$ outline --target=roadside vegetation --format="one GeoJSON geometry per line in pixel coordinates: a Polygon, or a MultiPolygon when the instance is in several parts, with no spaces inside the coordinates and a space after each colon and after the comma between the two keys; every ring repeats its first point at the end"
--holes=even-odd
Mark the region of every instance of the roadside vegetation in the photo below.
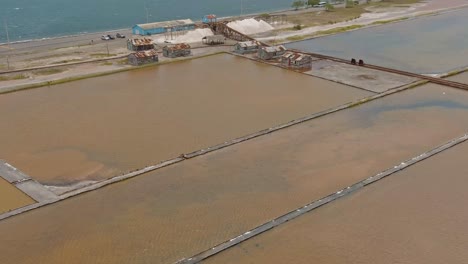
{"type": "Polygon", "coordinates": [[[400,5],[405,5],[419,3],[423,1],[421,0],[381,0],[381,1],[373,3],[373,4],[381,6],[385,6],[400,5]]]}
{"type": "Polygon", "coordinates": [[[373,25],[379,25],[391,23],[407,20],[408,18],[409,17],[405,17],[401,18],[388,20],[376,21],[371,24],[373,25]]]}
{"type": "Polygon", "coordinates": [[[109,66],[113,65],[113,63],[109,61],[107,61],[100,64],[103,66],[109,66]]]}
{"type": "MultiPolygon", "coordinates": [[[[300,25],[301,29],[305,27],[309,27],[330,24],[337,24],[335,23],[350,21],[359,18],[364,13],[369,12],[366,8],[376,8],[399,7],[406,7],[410,5],[422,2],[421,0],[382,0],[377,2],[369,0],[367,4],[356,5],[353,0],[342,1],[345,3],[345,7],[336,7],[330,4],[326,4],[323,10],[316,10],[310,7],[312,7],[319,4],[320,0],[309,0],[305,1],[292,1],[292,7],[298,10],[302,8],[311,8],[309,12],[303,12],[287,16],[287,21],[294,25],[300,25]]],[[[295,26],[294,30],[298,30],[295,26]]],[[[267,17],[267,14],[263,15],[267,17]]]]}
{"type": "Polygon", "coordinates": [[[16,74],[14,75],[0,75],[0,81],[5,81],[16,80],[27,79],[28,77],[27,75],[21,74],[16,74]]]}
{"type": "Polygon", "coordinates": [[[98,58],[103,58],[116,56],[118,54],[104,53],[94,53],[90,54],[90,56],[98,58]]]}
{"type": "Polygon", "coordinates": [[[362,6],[357,6],[353,8],[330,8],[328,12],[320,11],[316,11],[310,12],[291,15],[287,17],[288,22],[295,25],[300,25],[303,27],[309,27],[322,25],[329,24],[333,24],[353,20],[359,18],[361,14],[365,13],[366,11],[362,6]]]}
{"type": "Polygon", "coordinates": [[[62,64],[76,62],[83,61],[80,59],[66,59],[68,60],[55,61],[50,64],[62,64]]]}
{"type": "Polygon", "coordinates": [[[33,74],[38,75],[44,76],[45,75],[51,75],[60,73],[65,71],[67,69],[59,68],[50,68],[48,69],[44,69],[33,71],[33,74]]]}
{"type": "Polygon", "coordinates": [[[312,34],[298,36],[294,36],[286,38],[287,41],[299,41],[301,40],[319,36],[324,35],[336,34],[352,30],[358,29],[364,27],[361,25],[352,25],[350,26],[340,27],[327,30],[319,31],[316,32],[312,34]]]}

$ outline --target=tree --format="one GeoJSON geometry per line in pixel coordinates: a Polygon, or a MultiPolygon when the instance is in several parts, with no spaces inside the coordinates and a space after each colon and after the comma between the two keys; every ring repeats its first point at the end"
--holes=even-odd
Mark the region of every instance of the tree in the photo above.
{"type": "Polygon", "coordinates": [[[296,10],[297,10],[305,5],[305,2],[301,0],[296,0],[295,2],[294,0],[291,6],[296,10]]]}
{"type": "Polygon", "coordinates": [[[319,4],[320,0],[308,0],[307,3],[308,6],[312,6],[317,5],[319,4]]]}
{"type": "Polygon", "coordinates": [[[328,3],[325,5],[325,10],[329,12],[334,11],[334,6],[332,4],[328,3]]]}
{"type": "Polygon", "coordinates": [[[345,6],[346,8],[350,8],[354,7],[354,1],[352,0],[346,0],[345,6]]]}

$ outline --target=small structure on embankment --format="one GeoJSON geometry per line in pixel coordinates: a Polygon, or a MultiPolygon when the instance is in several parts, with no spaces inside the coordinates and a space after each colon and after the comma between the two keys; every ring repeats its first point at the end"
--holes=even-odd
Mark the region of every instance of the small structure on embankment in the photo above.
{"type": "Polygon", "coordinates": [[[144,38],[140,39],[128,39],[127,42],[127,49],[133,51],[141,51],[154,49],[154,47],[153,40],[148,38],[144,38]]]}
{"type": "Polygon", "coordinates": [[[152,50],[139,51],[131,54],[128,56],[128,60],[131,65],[137,66],[151,63],[158,62],[159,58],[156,50],[152,49],[152,50]]]}
{"type": "Polygon", "coordinates": [[[217,21],[217,16],[213,14],[209,14],[211,15],[205,15],[202,20],[203,23],[207,24],[212,23],[216,23],[217,21]]]}
{"type": "Polygon", "coordinates": [[[287,50],[284,46],[280,45],[278,46],[264,47],[260,47],[258,50],[258,57],[263,60],[267,60],[276,59],[282,56],[287,50]]]}
{"type": "Polygon", "coordinates": [[[310,69],[312,66],[312,57],[309,55],[290,51],[286,51],[281,57],[281,65],[288,68],[297,69],[310,69]]]}
{"type": "Polygon", "coordinates": [[[191,47],[189,44],[183,43],[179,43],[181,44],[170,45],[164,46],[163,49],[163,56],[171,58],[182,57],[191,55],[191,47]]]}
{"type": "Polygon", "coordinates": [[[210,36],[206,36],[202,38],[203,45],[204,44],[211,45],[215,45],[224,44],[226,39],[223,35],[214,35],[210,36]]]}
{"type": "Polygon", "coordinates": [[[243,42],[239,42],[235,45],[234,50],[234,52],[241,54],[244,54],[255,53],[259,50],[260,44],[259,42],[255,41],[247,41],[243,42]]]}
{"type": "Polygon", "coordinates": [[[192,20],[188,19],[179,20],[159,22],[143,24],[138,24],[132,27],[132,33],[135,35],[149,35],[160,34],[168,32],[191,30],[195,29],[195,24],[192,20]]]}

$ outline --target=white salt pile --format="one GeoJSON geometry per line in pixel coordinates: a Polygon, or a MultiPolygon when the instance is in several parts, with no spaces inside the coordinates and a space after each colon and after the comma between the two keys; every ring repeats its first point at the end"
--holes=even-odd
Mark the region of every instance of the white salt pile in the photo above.
{"type": "Polygon", "coordinates": [[[248,19],[246,19],[242,20],[229,22],[227,25],[231,28],[236,30],[244,34],[255,34],[264,32],[269,31],[274,29],[274,27],[262,20],[258,21],[252,18],[248,19]]]}
{"type": "Polygon", "coordinates": [[[166,33],[153,38],[154,42],[157,43],[163,43],[166,41],[168,42],[177,44],[178,43],[188,43],[201,42],[203,37],[207,36],[211,36],[214,35],[210,28],[205,28],[203,29],[199,29],[188,31],[187,33],[183,34],[180,32],[173,32],[172,34],[172,38],[171,40],[171,35],[170,33],[166,33]]]}

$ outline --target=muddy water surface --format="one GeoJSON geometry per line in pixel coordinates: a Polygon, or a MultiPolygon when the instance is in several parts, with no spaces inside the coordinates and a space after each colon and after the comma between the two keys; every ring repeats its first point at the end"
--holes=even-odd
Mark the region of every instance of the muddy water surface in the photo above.
{"type": "Polygon", "coordinates": [[[464,83],[468,84],[468,71],[460,74],[458,74],[457,75],[447,78],[450,80],[462,83],[464,83]]]}
{"type": "Polygon", "coordinates": [[[468,152],[468,142],[459,145],[353,194],[300,217],[203,262],[207,264],[222,263],[295,263],[299,264],[320,263],[332,264],[353,263],[366,264],[383,263],[416,263],[427,264],[450,263],[468,263],[468,209],[466,211],[468,171],[466,156],[468,152]]]}
{"type": "Polygon", "coordinates": [[[20,190],[6,181],[0,176],[0,214],[15,209],[34,203],[35,201],[25,194],[20,190]]]}
{"type": "Polygon", "coordinates": [[[362,59],[368,63],[418,73],[424,73],[428,74],[448,72],[459,67],[468,66],[468,31],[465,27],[468,23],[468,7],[463,9],[434,16],[426,16],[411,20],[339,34],[331,36],[296,42],[286,45],[287,47],[334,56],[350,60],[351,58],[362,59]]]}
{"type": "Polygon", "coordinates": [[[157,163],[177,156],[251,133],[370,95],[370,93],[342,85],[229,55],[218,55],[199,59],[164,65],[148,69],[134,71],[9,94],[0,95],[0,131],[2,131],[0,157],[43,183],[50,185],[62,185],[84,180],[98,180],[157,163]]]}
{"type": "Polygon", "coordinates": [[[211,247],[280,215],[395,165],[465,133],[468,129],[468,92],[432,85],[426,85],[305,123],[228,148],[199,157],[123,182],[0,222],[0,255],[4,264],[31,263],[38,264],[73,263],[170,263],[211,247]],[[28,254],[22,254],[24,248],[28,248],[28,254]]]}

